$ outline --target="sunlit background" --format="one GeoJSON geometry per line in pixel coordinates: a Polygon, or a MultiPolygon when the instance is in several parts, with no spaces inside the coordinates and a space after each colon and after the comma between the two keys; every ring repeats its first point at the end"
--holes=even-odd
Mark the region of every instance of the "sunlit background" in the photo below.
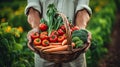
{"type": "MultiPolygon", "coordinates": [[[[88,25],[87,29],[92,33],[93,39],[94,40],[90,48],[87,52],[86,54],[87,64],[88,67],[120,67],[120,61],[119,63],[120,57],[120,50],[119,52],[120,46],[120,24],[120,8],[118,5],[120,4],[120,0],[90,0],[90,6],[92,10],[93,15],[92,13],[91,19],[88,25]]],[[[28,49],[27,44],[27,40],[26,38],[27,32],[31,30],[31,28],[27,22],[27,18],[24,13],[25,6],[27,5],[27,1],[25,0],[0,0],[0,67],[34,67],[34,56],[33,52],[28,49]]]]}

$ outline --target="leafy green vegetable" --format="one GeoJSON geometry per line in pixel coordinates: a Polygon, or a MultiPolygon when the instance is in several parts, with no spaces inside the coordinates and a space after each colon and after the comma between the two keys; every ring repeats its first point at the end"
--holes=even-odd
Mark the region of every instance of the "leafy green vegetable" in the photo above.
{"type": "Polygon", "coordinates": [[[40,21],[42,23],[47,23],[47,21],[46,20],[42,18],[40,21]]]}
{"type": "Polygon", "coordinates": [[[75,37],[79,37],[83,42],[87,42],[88,32],[87,30],[83,29],[79,30],[75,30],[72,34],[72,38],[75,37]]]}
{"type": "Polygon", "coordinates": [[[80,37],[73,37],[72,40],[74,42],[81,40],[78,38],[80,37]]]}
{"type": "Polygon", "coordinates": [[[83,42],[84,41],[80,40],[74,43],[77,45],[75,46],[76,48],[83,47],[83,42]]]}
{"type": "Polygon", "coordinates": [[[46,13],[48,20],[46,24],[47,24],[49,28],[48,29],[48,34],[49,36],[52,31],[53,30],[57,30],[58,29],[61,24],[62,26],[63,21],[62,18],[56,13],[58,12],[54,4],[50,4],[48,7],[47,13],[46,13]]]}
{"type": "Polygon", "coordinates": [[[57,11],[57,10],[54,5],[55,4],[50,4],[48,7],[47,13],[46,13],[48,20],[47,25],[49,26],[48,30],[48,34],[49,36],[51,32],[53,27],[53,23],[54,19],[53,18],[55,15],[57,11]]]}
{"type": "Polygon", "coordinates": [[[63,23],[62,17],[58,16],[56,19],[54,27],[56,27],[52,29],[57,30],[63,23]]]}
{"type": "Polygon", "coordinates": [[[76,48],[83,47],[84,42],[78,37],[73,37],[72,40],[73,43],[74,41],[75,45],[76,48]]]}

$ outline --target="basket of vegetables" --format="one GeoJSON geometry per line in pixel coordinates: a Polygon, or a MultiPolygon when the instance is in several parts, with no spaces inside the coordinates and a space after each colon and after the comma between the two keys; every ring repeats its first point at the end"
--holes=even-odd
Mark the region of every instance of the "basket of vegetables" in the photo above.
{"type": "Polygon", "coordinates": [[[69,62],[75,59],[82,53],[86,51],[90,46],[90,38],[88,36],[88,31],[84,29],[80,29],[76,26],[75,26],[71,23],[69,23],[69,22],[65,15],[61,13],[57,12],[57,11],[53,4],[52,4],[48,6],[47,17],[48,15],[48,21],[46,21],[43,19],[42,18],[40,25],[39,23],[39,28],[34,29],[29,32],[28,34],[31,34],[30,39],[31,37],[31,41],[28,42],[28,44],[31,49],[35,49],[36,53],[39,54],[40,57],[44,59],[49,61],[58,63],[65,62],[69,62]]]}

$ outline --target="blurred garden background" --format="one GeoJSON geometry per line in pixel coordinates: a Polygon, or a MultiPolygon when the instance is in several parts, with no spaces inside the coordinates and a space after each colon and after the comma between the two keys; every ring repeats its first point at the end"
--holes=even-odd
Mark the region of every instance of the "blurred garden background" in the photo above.
{"type": "MultiPolygon", "coordinates": [[[[91,46],[89,50],[88,50],[86,54],[87,64],[88,67],[120,67],[120,45],[120,8],[119,3],[120,5],[120,0],[90,0],[90,6],[93,12],[92,16],[87,28],[92,34],[93,38],[94,41],[93,41],[91,46]]],[[[27,1],[25,0],[0,0],[0,67],[34,67],[34,53],[28,49],[27,44],[27,40],[26,36],[28,31],[32,29],[31,28],[27,21],[27,18],[24,13],[25,6],[27,5],[27,1]]]]}

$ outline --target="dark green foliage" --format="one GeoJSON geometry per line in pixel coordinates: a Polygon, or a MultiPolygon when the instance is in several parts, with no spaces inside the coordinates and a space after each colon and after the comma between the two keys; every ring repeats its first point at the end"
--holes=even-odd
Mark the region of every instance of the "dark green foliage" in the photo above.
{"type": "Polygon", "coordinates": [[[18,43],[16,43],[14,36],[10,35],[12,34],[7,34],[3,35],[2,33],[2,37],[0,34],[0,52],[1,50],[0,54],[0,58],[1,62],[0,60],[0,66],[3,67],[22,67],[20,66],[28,67],[32,67],[33,66],[33,62],[30,61],[33,61],[33,57],[32,59],[33,53],[30,53],[30,49],[29,51],[25,44],[24,47],[22,44],[18,43]]]}
{"type": "Polygon", "coordinates": [[[99,60],[102,59],[103,59],[103,58],[106,54],[108,51],[107,47],[111,42],[111,37],[110,37],[112,29],[113,23],[115,22],[114,19],[115,21],[115,16],[116,6],[114,0],[91,0],[90,3],[90,7],[91,7],[93,12],[92,17],[89,23],[87,28],[92,34],[92,43],[90,48],[91,49],[87,51],[86,56],[88,62],[87,65],[89,67],[99,67],[99,60]]]}
{"type": "Polygon", "coordinates": [[[63,21],[62,18],[56,13],[58,12],[54,4],[50,4],[48,7],[47,13],[46,14],[48,19],[47,20],[46,24],[47,24],[49,28],[48,29],[48,35],[50,35],[52,31],[53,30],[57,30],[58,29],[61,24],[62,26],[63,21]]]}
{"type": "Polygon", "coordinates": [[[82,30],[77,30],[73,31],[72,35],[72,39],[74,37],[79,37],[83,42],[87,42],[88,37],[88,33],[87,30],[81,29],[82,30]]]}
{"type": "Polygon", "coordinates": [[[80,38],[76,36],[77,37],[73,37],[72,40],[72,42],[75,42],[80,40],[80,38]]]}
{"type": "Polygon", "coordinates": [[[31,53],[26,44],[26,41],[27,43],[25,36],[26,38],[26,34],[24,31],[24,34],[20,34],[18,31],[18,35],[22,36],[20,37],[22,38],[18,37],[17,36],[16,38],[15,33],[17,33],[17,29],[13,28],[10,29],[12,30],[6,31],[8,26],[8,23],[3,23],[1,24],[0,25],[0,52],[1,50],[0,55],[0,67],[23,67],[21,66],[28,67],[33,67],[33,53],[31,53]],[[13,30],[15,31],[12,31],[13,30]]]}
{"type": "Polygon", "coordinates": [[[72,38],[72,42],[76,43],[75,44],[75,48],[83,47],[84,43],[78,36],[76,36],[72,38]]]}
{"type": "Polygon", "coordinates": [[[80,40],[74,43],[77,45],[74,47],[78,48],[82,48],[84,44],[82,40],[80,40]]]}

